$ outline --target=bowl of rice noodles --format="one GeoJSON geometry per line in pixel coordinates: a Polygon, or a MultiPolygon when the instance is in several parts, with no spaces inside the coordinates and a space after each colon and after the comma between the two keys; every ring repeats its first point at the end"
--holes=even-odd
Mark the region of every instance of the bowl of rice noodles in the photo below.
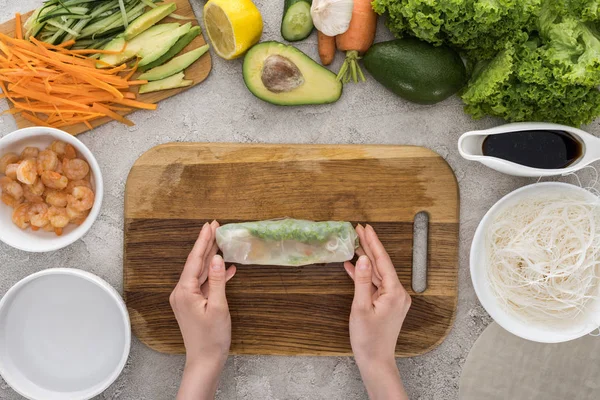
{"type": "Polygon", "coordinates": [[[511,192],[496,203],[486,214],[479,224],[473,239],[470,256],[470,270],[473,284],[479,300],[490,316],[506,330],[522,338],[538,342],[553,343],[569,341],[594,332],[600,325],[600,198],[590,191],[571,184],[552,182],[531,184],[511,192]]]}

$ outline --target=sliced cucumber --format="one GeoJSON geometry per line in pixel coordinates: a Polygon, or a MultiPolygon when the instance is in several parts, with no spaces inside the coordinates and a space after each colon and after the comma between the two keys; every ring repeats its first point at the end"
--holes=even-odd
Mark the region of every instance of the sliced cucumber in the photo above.
{"type": "Polygon", "coordinates": [[[176,10],[176,3],[168,3],[154,8],[138,17],[128,26],[124,33],[125,40],[130,40],[143,32],[176,10]]]}
{"type": "Polygon", "coordinates": [[[185,69],[197,60],[208,51],[209,46],[207,44],[196,49],[174,58],[168,62],[160,66],[154,68],[140,75],[138,79],[142,80],[155,81],[163,79],[178,73],[185,69]]]}
{"type": "Polygon", "coordinates": [[[150,82],[141,86],[140,85],[139,94],[141,94],[170,89],[185,87],[193,85],[193,80],[184,80],[184,72],[179,73],[164,79],[150,82]]]}
{"type": "Polygon", "coordinates": [[[289,41],[296,41],[304,39],[309,36],[312,31],[314,26],[310,12],[311,4],[312,0],[285,0],[283,18],[282,16],[281,33],[283,38],[289,41]]]}

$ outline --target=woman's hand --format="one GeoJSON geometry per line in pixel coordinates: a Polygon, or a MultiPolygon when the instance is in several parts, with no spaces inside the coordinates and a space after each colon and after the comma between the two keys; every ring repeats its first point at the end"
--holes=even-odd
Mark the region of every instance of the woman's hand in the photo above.
{"type": "Polygon", "coordinates": [[[215,240],[215,232],[219,225],[216,221],[204,225],[196,242],[186,261],[180,280],[170,296],[170,301],[183,337],[186,350],[186,363],[182,381],[177,399],[201,400],[214,398],[219,378],[227,358],[231,342],[231,321],[225,292],[226,282],[234,276],[236,270],[234,266],[226,270],[223,259],[216,254],[218,249],[215,240]]]}
{"type": "Polygon", "coordinates": [[[350,336],[352,348],[365,385],[371,399],[407,399],[395,361],[395,346],[406,315],[411,305],[411,299],[399,280],[392,262],[372,227],[368,225],[365,229],[359,224],[356,229],[361,246],[357,251],[359,258],[355,267],[349,261],[343,265],[355,284],[355,293],[350,316],[350,336]]]}

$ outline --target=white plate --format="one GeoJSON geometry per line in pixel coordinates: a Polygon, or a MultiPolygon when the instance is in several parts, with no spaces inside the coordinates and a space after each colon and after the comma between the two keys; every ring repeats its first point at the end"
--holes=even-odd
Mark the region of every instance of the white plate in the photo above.
{"type": "Polygon", "coordinates": [[[51,232],[46,232],[41,229],[35,232],[30,229],[22,230],[12,222],[12,209],[0,201],[0,241],[18,249],[30,252],[45,252],[57,250],[66,247],[84,236],[94,223],[100,211],[103,197],[103,185],[102,176],[99,165],[89,149],[80,141],[73,136],[63,131],[57,129],[44,127],[32,127],[18,130],[0,138],[0,156],[10,152],[20,153],[27,146],[37,147],[41,150],[47,148],[54,140],[60,140],[74,146],[80,156],[88,162],[91,172],[91,182],[95,195],[95,200],[89,215],[81,226],[70,224],[65,228],[62,235],[58,236],[51,232]]]}
{"type": "Polygon", "coordinates": [[[130,348],[131,335],[129,318],[126,307],[120,296],[110,285],[100,278],[87,272],[74,269],[59,268],[45,270],[26,277],[12,287],[0,301],[0,373],[6,382],[17,392],[28,399],[37,400],[80,400],[89,399],[101,393],[113,383],[120,374],[126,363],[130,348]]]}
{"type": "Polygon", "coordinates": [[[543,197],[546,192],[574,192],[587,197],[592,201],[599,201],[596,196],[584,189],[567,183],[550,182],[529,185],[513,191],[498,201],[486,214],[481,221],[475,233],[471,248],[470,259],[470,272],[475,291],[482,305],[494,320],[506,330],[521,338],[544,343],[557,343],[576,339],[592,332],[600,326],[600,298],[590,303],[586,309],[586,313],[578,319],[553,328],[525,322],[505,310],[497,300],[490,287],[486,271],[487,267],[487,257],[485,241],[485,237],[488,226],[498,213],[502,212],[505,208],[514,205],[522,199],[533,195],[543,197]]]}

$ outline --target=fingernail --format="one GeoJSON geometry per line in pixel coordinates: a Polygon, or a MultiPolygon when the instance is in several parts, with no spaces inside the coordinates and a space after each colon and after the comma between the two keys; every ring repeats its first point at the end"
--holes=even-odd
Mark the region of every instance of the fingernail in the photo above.
{"type": "Polygon", "coordinates": [[[209,224],[207,221],[203,226],[203,229],[207,227],[209,224]]]}
{"type": "Polygon", "coordinates": [[[212,269],[212,270],[216,271],[220,270],[224,268],[224,263],[222,259],[219,255],[215,255],[213,258],[211,267],[212,269]]]}
{"type": "Polygon", "coordinates": [[[363,255],[362,257],[361,255],[357,261],[357,269],[362,270],[367,270],[369,267],[369,261],[368,257],[363,255]]]}

